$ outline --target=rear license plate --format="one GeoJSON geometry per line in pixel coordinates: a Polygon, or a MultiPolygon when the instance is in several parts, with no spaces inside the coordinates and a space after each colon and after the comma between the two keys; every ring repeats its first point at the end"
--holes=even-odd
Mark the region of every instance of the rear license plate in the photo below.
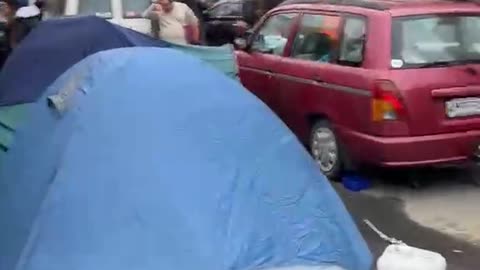
{"type": "Polygon", "coordinates": [[[464,117],[478,115],[480,115],[480,98],[476,98],[472,97],[473,98],[459,98],[450,100],[446,102],[446,114],[449,118],[464,117]]]}

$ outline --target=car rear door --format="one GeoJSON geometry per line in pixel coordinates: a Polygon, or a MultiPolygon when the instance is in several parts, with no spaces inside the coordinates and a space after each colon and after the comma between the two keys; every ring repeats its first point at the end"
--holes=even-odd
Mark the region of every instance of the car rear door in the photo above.
{"type": "Polygon", "coordinates": [[[237,56],[240,72],[240,77],[244,86],[251,91],[267,104],[272,110],[277,111],[278,108],[276,100],[276,88],[275,80],[278,78],[273,75],[279,72],[279,67],[285,52],[290,45],[291,35],[292,35],[298,13],[294,12],[284,12],[280,13],[273,13],[260,24],[256,29],[250,39],[249,49],[245,51],[238,51],[237,56]]]}
{"type": "Polygon", "coordinates": [[[278,94],[281,116],[290,128],[304,141],[308,139],[310,131],[310,121],[312,117],[326,117],[335,125],[346,126],[359,131],[366,126],[369,114],[368,110],[370,102],[368,91],[361,89],[366,89],[369,82],[369,72],[363,68],[363,49],[366,32],[366,18],[358,15],[342,14],[334,12],[315,11],[305,10],[299,21],[298,31],[295,35],[290,55],[284,60],[279,68],[278,94]]]}

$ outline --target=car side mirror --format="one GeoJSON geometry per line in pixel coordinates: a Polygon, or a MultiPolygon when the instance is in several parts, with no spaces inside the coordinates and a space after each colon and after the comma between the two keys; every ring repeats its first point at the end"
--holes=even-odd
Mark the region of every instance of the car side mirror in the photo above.
{"type": "Polygon", "coordinates": [[[252,28],[251,28],[249,29],[248,29],[244,32],[243,37],[245,40],[249,40],[253,34],[254,32],[252,28]]]}
{"type": "Polygon", "coordinates": [[[236,38],[234,41],[234,45],[235,49],[240,50],[246,50],[247,48],[247,40],[243,38],[236,38]]]}

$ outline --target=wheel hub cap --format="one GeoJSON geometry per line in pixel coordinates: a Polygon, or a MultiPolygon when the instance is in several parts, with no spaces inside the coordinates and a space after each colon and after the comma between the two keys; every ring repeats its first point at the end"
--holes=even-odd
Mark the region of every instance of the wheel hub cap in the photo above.
{"type": "Polygon", "coordinates": [[[312,139],[312,146],[311,148],[313,157],[320,167],[323,172],[329,172],[334,169],[337,162],[338,155],[337,146],[334,134],[327,128],[318,128],[314,133],[312,139]]]}

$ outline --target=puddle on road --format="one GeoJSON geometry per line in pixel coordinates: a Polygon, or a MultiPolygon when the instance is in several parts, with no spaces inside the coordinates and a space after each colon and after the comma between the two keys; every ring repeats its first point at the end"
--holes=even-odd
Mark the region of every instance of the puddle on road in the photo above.
{"type": "Polygon", "coordinates": [[[401,179],[395,179],[395,181],[389,181],[388,175],[382,175],[382,178],[374,180],[375,184],[373,188],[365,192],[366,194],[377,197],[387,197],[397,199],[403,202],[405,212],[411,219],[421,225],[469,242],[480,247],[480,188],[473,185],[464,180],[465,173],[461,171],[435,170],[426,174],[419,180],[426,185],[418,189],[411,189],[405,181],[401,184],[401,179]]]}

